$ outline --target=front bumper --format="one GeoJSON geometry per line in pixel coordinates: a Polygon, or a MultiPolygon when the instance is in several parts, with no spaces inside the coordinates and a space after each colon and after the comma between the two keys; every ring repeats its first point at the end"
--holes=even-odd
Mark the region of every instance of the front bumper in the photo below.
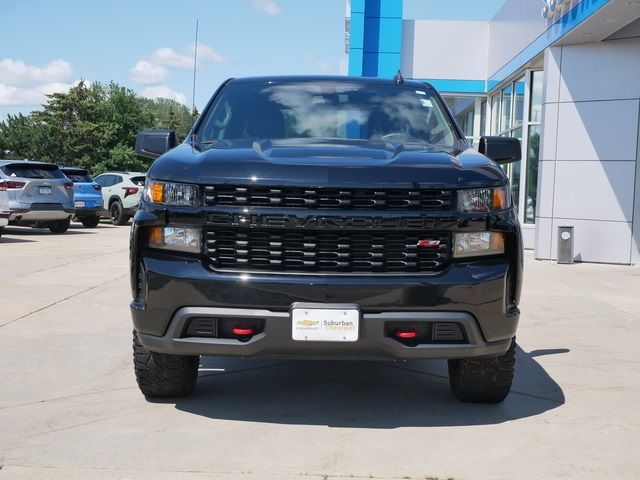
{"type": "Polygon", "coordinates": [[[144,294],[131,304],[133,323],[142,343],[151,350],[171,354],[324,358],[461,358],[500,355],[508,349],[517,327],[520,311],[513,305],[507,307],[508,290],[514,273],[506,259],[484,260],[452,265],[437,275],[397,277],[350,276],[258,275],[224,274],[212,272],[196,258],[146,250],[139,256],[145,280],[144,294]],[[289,311],[291,304],[301,301],[322,304],[346,303],[357,304],[361,310],[360,335],[356,342],[301,342],[293,340],[289,311]],[[390,321],[423,322],[455,322],[464,329],[466,343],[431,343],[409,346],[385,334],[385,324],[390,321]],[[258,317],[264,321],[264,330],[248,341],[225,338],[184,337],[185,324],[193,317],[244,318],[258,317]]]}
{"type": "Polygon", "coordinates": [[[261,310],[191,307],[185,307],[175,313],[166,333],[162,336],[139,333],[140,341],[150,350],[179,355],[257,356],[286,358],[379,359],[462,358],[500,355],[507,351],[512,338],[490,342],[485,341],[473,316],[463,312],[391,312],[363,314],[360,320],[360,336],[356,342],[328,342],[296,341],[291,339],[291,324],[289,313],[261,310]],[[466,334],[466,343],[419,344],[410,346],[385,334],[387,323],[405,321],[413,324],[439,322],[455,323],[463,327],[466,334]],[[253,318],[265,321],[265,329],[247,341],[228,338],[185,337],[183,333],[192,318],[244,319],[253,318]]]}

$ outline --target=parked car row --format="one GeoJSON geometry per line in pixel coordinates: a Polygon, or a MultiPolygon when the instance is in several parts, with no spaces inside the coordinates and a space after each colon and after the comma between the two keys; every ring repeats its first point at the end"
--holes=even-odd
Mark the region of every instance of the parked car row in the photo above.
{"type": "Polygon", "coordinates": [[[0,236],[7,225],[22,225],[40,228],[49,228],[52,233],[65,233],[73,219],[92,229],[98,225],[101,217],[107,216],[114,225],[124,225],[136,211],[144,189],[145,181],[145,173],[135,172],[107,172],[100,175],[94,180],[86,169],[75,167],[60,167],[52,163],[18,160],[0,160],[0,236]]]}

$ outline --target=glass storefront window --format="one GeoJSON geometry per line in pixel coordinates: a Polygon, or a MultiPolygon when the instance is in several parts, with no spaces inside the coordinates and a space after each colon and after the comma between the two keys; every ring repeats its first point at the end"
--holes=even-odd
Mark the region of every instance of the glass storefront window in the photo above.
{"type": "Polygon", "coordinates": [[[475,101],[475,96],[450,96],[448,95],[443,97],[464,133],[468,137],[473,136],[475,101]]]}
{"type": "Polygon", "coordinates": [[[535,217],[537,193],[538,169],[541,125],[537,124],[529,127],[528,138],[528,145],[526,158],[527,164],[525,200],[526,202],[524,216],[525,223],[531,224],[535,223],[535,217]]]}
{"type": "MultiPolygon", "coordinates": [[[[509,164],[509,174],[511,186],[512,198],[517,211],[519,211],[519,201],[521,170],[521,161],[520,161],[509,164]]],[[[512,131],[510,136],[517,138],[522,142],[522,126],[513,130],[512,131]]]]}
{"type": "Polygon", "coordinates": [[[538,164],[541,130],[542,94],[544,78],[544,71],[529,71],[526,75],[506,85],[491,97],[491,133],[495,135],[514,137],[520,139],[525,150],[521,161],[501,166],[510,179],[512,198],[515,207],[521,221],[526,224],[534,224],[537,195],[538,164]]]}
{"type": "Polygon", "coordinates": [[[492,104],[491,125],[491,133],[495,135],[499,132],[499,128],[500,108],[500,95],[497,94],[492,97],[491,104],[492,104]]]}
{"type": "Polygon", "coordinates": [[[520,128],[517,128],[512,131],[510,136],[516,138],[517,138],[522,141],[522,127],[518,127],[520,128]]]}
{"type": "Polygon", "coordinates": [[[502,90],[502,95],[501,110],[502,114],[501,116],[500,131],[505,131],[511,127],[511,115],[512,109],[511,100],[513,88],[510,84],[508,87],[502,90]]]}
{"type": "MultiPolygon", "coordinates": [[[[502,136],[509,136],[518,138],[522,141],[523,132],[524,114],[525,87],[526,87],[525,76],[505,87],[497,94],[492,97],[492,117],[494,120],[492,127],[492,133],[502,136]],[[496,131],[497,119],[500,119],[499,129],[496,131]]],[[[505,173],[509,176],[511,185],[512,198],[517,211],[519,204],[521,161],[503,166],[505,173]]]]}
{"type": "Polygon", "coordinates": [[[529,122],[541,122],[542,104],[543,78],[543,71],[534,71],[532,73],[531,90],[530,111],[529,122]]]}
{"type": "Polygon", "coordinates": [[[465,136],[469,137],[473,137],[474,119],[474,112],[475,111],[471,110],[462,115],[459,116],[460,120],[460,125],[462,129],[465,136]]]}
{"type": "MultiPolygon", "coordinates": [[[[488,98],[484,95],[443,95],[442,97],[451,111],[467,139],[473,148],[477,149],[481,136],[490,134],[487,123],[490,119],[487,117],[488,113],[488,98]]],[[[498,115],[499,110],[493,110],[493,116],[498,115]]]]}
{"type": "Polygon", "coordinates": [[[522,125],[524,117],[523,113],[524,113],[525,84],[525,79],[526,78],[522,77],[514,83],[514,112],[512,126],[517,126],[522,125]]]}

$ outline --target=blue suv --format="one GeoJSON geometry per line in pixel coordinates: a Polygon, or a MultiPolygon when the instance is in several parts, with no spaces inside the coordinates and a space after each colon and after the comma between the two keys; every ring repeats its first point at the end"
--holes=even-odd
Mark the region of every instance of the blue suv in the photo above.
{"type": "Polygon", "coordinates": [[[73,183],[75,210],[75,219],[79,221],[87,228],[94,228],[99,224],[100,216],[103,206],[102,187],[94,181],[87,170],[76,167],[61,167],[62,172],[73,183]]]}

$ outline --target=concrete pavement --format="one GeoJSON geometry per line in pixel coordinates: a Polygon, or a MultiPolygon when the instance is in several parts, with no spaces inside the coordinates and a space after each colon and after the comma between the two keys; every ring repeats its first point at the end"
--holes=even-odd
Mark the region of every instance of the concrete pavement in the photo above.
{"type": "Polygon", "coordinates": [[[52,235],[48,231],[9,227],[0,242],[0,480],[15,479],[281,479],[375,478],[382,479],[484,479],[601,478],[634,479],[640,477],[640,364],[637,353],[640,343],[640,268],[585,264],[564,266],[527,259],[515,384],[511,395],[499,406],[459,404],[449,392],[445,362],[411,362],[395,364],[204,359],[195,393],[176,402],[147,402],[138,391],[132,369],[127,267],[128,228],[103,224],[97,229],[83,229],[78,223],[65,235],[52,235]]]}

